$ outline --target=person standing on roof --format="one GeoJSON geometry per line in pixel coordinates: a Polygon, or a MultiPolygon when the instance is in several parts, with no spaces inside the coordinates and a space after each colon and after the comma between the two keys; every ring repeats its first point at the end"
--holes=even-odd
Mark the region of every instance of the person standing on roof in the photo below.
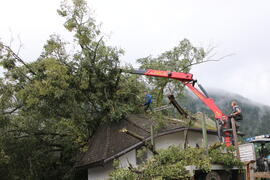
{"type": "Polygon", "coordinates": [[[236,101],[235,100],[231,102],[232,111],[230,115],[227,117],[232,118],[234,118],[237,123],[236,124],[237,128],[236,126],[237,129],[240,127],[239,122],[244,119],[243,118],[242,114],[241,109],[236,101]]]}
{"type": "Polygon", "coordinates": [[[153,101],[152,97],[151,93],[150,95],[147,91],[143,92],[145,93],[145,99],[144,97],[145,103],[143,105],[144,107],[144,111],[146,112],[149,108],[152,112],[152,108],[151,105],[153,101]]]}

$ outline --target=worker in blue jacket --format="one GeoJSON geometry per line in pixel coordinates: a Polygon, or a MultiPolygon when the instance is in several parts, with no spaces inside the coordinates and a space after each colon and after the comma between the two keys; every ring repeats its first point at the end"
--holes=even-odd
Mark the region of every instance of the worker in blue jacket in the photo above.
{"type": "Polygon", "coordinates": [[[143,92],[145,93],[145,97],[144,100],[145,98],[145,103],[143,105],[144,107],[144,111],[146,112],[149,108],[152,112],[152,108],[151,105],[153,101],[152,97],[151,93],[150,95],[147,91],[143,92]]]}

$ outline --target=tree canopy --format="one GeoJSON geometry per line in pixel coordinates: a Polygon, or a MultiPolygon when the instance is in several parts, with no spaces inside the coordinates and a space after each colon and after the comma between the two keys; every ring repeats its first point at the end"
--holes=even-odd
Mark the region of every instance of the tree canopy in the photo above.
{"type": "Polygon", "coordinates": [[[133,94],[139,95],[143,85],[138,82],[136,77],[121,73],[119,60],[124,51],[115,47],[108,46],[103,39],[99,29],[94,20],[90,15],[85,0],[73,0],[71,6],[65,1],[57,12],[66,19],[64,27],[74,35],[74,42],[71,42],[75,53],[67,54],[67,43],[57,35],[51,35],[44,47],[40,56],[36,61],[28,62],[22,59],[9,47],[1,43],[0,50],[0,62],[5,71],[3,76],[0,80],[0,111],[1,135],[0,172],[1,179],[72,179],[75,175],[73,168],[77,152],[84,150],[89,139],[99,125],[118,121],[124,118],[128,112],[136,112],[138,99],[133,94]]]}
{"type": "MultiPolygon", "coordinates": [[[[163,53],[155,57],[150,56],[143,58],[138,59],[137,62],[141,65],[140,68],[145,69],[149,69],[166,70],[171,71],[188,73],[193,65],[204,62],[207,54],[203,48],[198,48],[192,45],[188,39],[184,39],[175,47],[170,50],[163,53]]],[[[157,100],[156,102],[158,106],[161,104],[163,99],[163,95],[165,91],[167,86],[169,86],[170,90],[174,92],[178,92],[178,95],[182,94],[182,92],[184,85],[176,80],[164,78],[148,77],[147,82],[149,85],[155,89],[154,93],[157,100]]]]}
{"type": "MultiPolygon", "coordinates": [[[[87,174],[74,171],[74,163],[79,152],[84,152],[89,139],[98,128],[104,124],[117,122],[125,118],[127,114],[139,112],[140,97],[142,96],[142,90],[150,87],[156,95],[159,104],[167,84],[171,83],[176,88],[181,90],[182,86],[166,79],[160,80],[149,78],[148,83],[134,75],[125,74],[121,73],[120,59],[124,52],[122,49],[108,45],[104,39],[100,29],[88,8],[85,0],[72,0],[71,3],[64,1],[57,13],[65,19],[64,27],[73,35],[75,41],[67,42],[58,35],[51,35],[44,46],[41,55],[34,61],[30,62],[21,58],[8,46],[0,42],[0,66],[5,70],[0,79],[0,174],[1,180],[14,180],[19,179],[32,180],[75,179],[79,177],[83,179],[87,174]],[[72,53],[67,52],[72,48],[72,53]]],[[[194,63],[202,62],[206,54],[203,49],[194,47],[186,38],[179,45],[155,58],[147,57],[138,60],[142,68],[163,69],[167,70],[188,72],[194,63]]]]}

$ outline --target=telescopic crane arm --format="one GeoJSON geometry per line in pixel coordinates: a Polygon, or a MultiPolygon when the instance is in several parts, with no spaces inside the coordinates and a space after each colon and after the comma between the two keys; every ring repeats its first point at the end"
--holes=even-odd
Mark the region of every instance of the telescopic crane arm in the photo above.
{"type": "Polygon", "coordinates": [[[161,77],[179,80],[180,81],[186,86],[204,103],[215,115],[216,120],[220,120],[215,124],[217,124],[217,128],[218,136],[220,140],[225,142],[226,146],[231,146],[231,133],[228,131],[224,131],[221,129],[228,129],[229,125],[228,120],[228,116],[225,115],[216,105],[213,99],[212,99],[208,96],[206,92],[200,84],[198,84],[198,88],[199,87],[201,91],[200,91],[194,87],[197,81],[193,79],[193,75],[189,73],[176,72],[157,70],[150,69],[146,70],[136,70],[128,71],[128,73],[135,74],[144,75],[148,76],[161,77]],[[222,128],[219,127],[219,122],[222,122],[222,128]],[[220,137],[223,136],[224,138],[220,137]]]}
{"type": "Polygon", "coordinates": [[[166,78],[175,79],[180,81],[192,91],[215,115],[215,118],[218,119],[223,120],[227,119],[227,117],[216,105],[213,99],[209,98],[207,94],[203,88],[199,85],[199,89],[200,88],[202,92],[201,92],[197,89],[194,87],[196,82],[197,81],[193,79],[193,75],[189,73],[176,72],[157,70],[150,69],[146,70],[137,70],[129,71],[129,73],[142,75],[158,77],[162,77],[166,78]]]}

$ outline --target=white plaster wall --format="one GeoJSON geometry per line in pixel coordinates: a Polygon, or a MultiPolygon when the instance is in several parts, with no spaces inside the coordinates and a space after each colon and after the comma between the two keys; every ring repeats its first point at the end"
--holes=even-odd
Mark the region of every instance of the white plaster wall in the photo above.
{"type": "Polygon", "coordinates": [[[213,145],[215,143],[220,142],[217,135],[211,135],[208,134],[207,138],[208,136],[208,141],[209,145],[213,145]]]}
{"type": "Polygon", "coordinates": [[[182,132],[179,132],[175,133],[162,136],[155,138],[155,146],[156,150],[163,149],[165,149],[172,145],[182,145],[184,141],[183,142],[184,133],[182,132]]]}
{"type": "MultiPolygon", "coordinates": [[[[176,145],[182,147],[183,147],[184,141],[184,132],[179,132],[171,134],[170,134],[159,137],[155,139],[155,147],[157,150],[161,149],[165,149],[172,145],[176,145]]],[[[202,144],[202,133],[189,131],[188,134],[188,143],[191,147],[195,147],[197,143],[201,148],[202,144]]],[[[210,145],[214,143],[219,141],[217,136],[215,135],[208,134],[208,144],[210,145]]]]}
{"type": "Polygon", "coordinates": [[[136,166],[136,150],[133,150],[125,154],[120,157],[119,158],[119,166],[123,168],[127,168],[129,165],[129,163],[133,165],[134,166],[136,166]]]}
{"type": "Polygon", "coordinates": [[[108,178],[110,173],[113,169],[112,162],[107,162],[105,166],[100,166],[92,168],[89,168],[88,171],[88,180],[103,180],[108,178]]]}
{"type": "MultiPolygon", "coordinates": [[[[91,168],[88,169],[88,180],[103,180],[109,178],[109,175],[110,173],[113,169],[112,162],[108,162],[104,167],[102,166],[91,168]]],[[[136,166],[136,150],[133,150],[125,154],[120,157],[119,158],[119,166],[122,168],[127,168],[129,164],[128,163],[128,162],[134,166],[136,166]]]]}
{"type": "MultiPolygon", "coordinates": [[[[201,148],[202,146],[203,136],[201,132],[191,132],[191,130],[188,134],[188,140],[189,144],[191,147],[195,147],[197,143],[201,148]]],[[[208,139],[208,144],[209,146],[217,142],[219,142],[217,135],[213,135],[209,134],[207,135],[208,139]]]]}

